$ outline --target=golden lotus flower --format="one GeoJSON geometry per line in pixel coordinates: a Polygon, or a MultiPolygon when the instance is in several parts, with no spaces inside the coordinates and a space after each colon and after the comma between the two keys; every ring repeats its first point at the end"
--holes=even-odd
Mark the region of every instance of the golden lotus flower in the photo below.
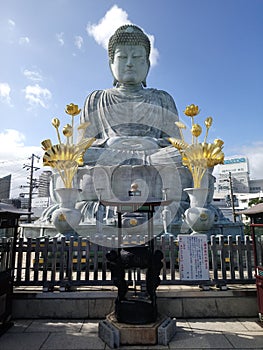
{"type": "Polygon", "coordinates": [[[193,117],[199,114],[200,111],[198,106],[193,104],[190,105],[185,108],[184,113],[186,116],[193,117]]]}
{"type": "Polygon", "coordinates": [[[182,159],[183,165],[187,166],[192,174],[195,188],[199,188],[201,185],[201,181],[207,169],[208,168],[213,167],[218,164],[223,164],[224,160],[224,154],[221,147],[217,146],[216,144],[206,143],[200,143],[196,144],[189,145],[185,150],[182,151],[182,159]]]}
{"type": "Polygon", "coordinates": [[[71,188],[73,178],[76,172],[78,167],[83,165],[83,156],[85,152],[92,144],[95,140],[95,138],[88,138],[83,140],[79,143],[75,145],[73,144],[58,144],[53,146],[48,150],[44,153],[43,160],[43,166],[49,166],[58,170],[59,173],[66,188],[71,188]]]}
{"type": "Polygon", "coordinates": [[[72,104],[67,105],[65,111],[68,114],[72,116],[74,116],[78,115],[81,111],[82,110],[78,108],[78,105],[73,104],[75,103],[70,103],[72,104]]]}
{"type": "Polygon", "coordinates": [[[213,118],[212,117],[208,117],[207,119],[206,117],[205,124],[208,129],[211,127],[213,120],[213,118]]]}
{"type": "Polygon", "coordinates": [[[59,128],[60,124],[60,120],[57,118],[53,118],[52,120],[52,124],[55,128],[56,130],[59,143],[61,144],[61,140],[58,128],[59,128]]]}
{"type": "MultiPolygon", "coordinates": [[[[73,121],[72,125],[66,124],[63,129],[63,134],[66,138],[67,142],[62,144],[60,136],[59,131],[60,122],[58,118],[52,118],[52,124],[56,130],[59,143],[53,146],[51,140],[47,139],[42,142],[42,145],[45,151],[43,158],[43,166],[49,166],[57,170],[66,188],[71,188],[72,186],[73,178],[77,171],[78,167],[83,165],[83,157],[85,152],[92,144],[95,140],[95,138],[85,138],[84,135],[86,129],[89,123],[84,123],[79,126],[80,129],[83,129],[83,134],[80,140],[75,144],[73,142],[73,135],[74,131],[73,126],[73,121]]],[[[75,115],[79,114],[80,110],[79,110],[77,105],[71,104],[67,106],[65,111],[72,116],[72,120],[75,115]]]]}
{"type": "Polygon", "coordinates": [[[168,138],[168,140],[173,146],[179,150],[182,150],[186,148],[187,146],[188,148],[188,143],[185,142],[185,141],[178,139],[174,138],[170,137],[172,138],[168,138]]]}
{"type": "Polygon", "coordinates": [[[59,128],[60,124],[60,120],[57,118],[53,118],[52,120],[52,124],[55,128],[59,128]]]}
{"type": "Polygon", "coordinates": [[[197,137],[201,135],[202,131],[202,127],[198,124],[193,124],[192,127],[191,132],[193,136],[197,137]]]}
{"type": "MultiPolygon", "coordinates": [[[[200,143],[197,142],[197,138],[201,135],[202,131],[202,127],[198,124],[194,123],[194,118],[199,112],[199,107],[193,104],[185,108],[184,114],[192,118],[192,126],[191,130],[192,136],[192,143],[190,144],[186,143],[183,138],[183,136],[181,133],[181,139],[172,138],[168,138],[168,140],[174,147],[178,149],[181,154],[182,158],[182,162],[184,166],[187,166],[192,175],[195,188],[200,188],[202,179],[204,175],[207,170],[207,168],[211,168],[218,164],[224,164],[224,154],[222,150],[224,142],[219,139],[215,139],[213,143],[207,143],[206,141],[208,134],[209,128],[211,127],[213,120],[211,116],[205,119],[206,133],[204,138],[204,142],[200,143]]],[[[181,132],[182,127],[183,123],[179,122],[175,123],[181,132]]]]}
{"type": "Polygon", "coordinates": [[[186,129],[186,128],[185,124],[179,121],[175,122],[175,124],[178,128],[180,133],[181,139],[184,140],[183,133],[182,134],[182,129],[186,129]]]}
{"type": "Polygon", "coordinates": [[[206,129],[206,133],[204,139],[204,141],[205,143],[208,135],[208,132],[211,126],[213,121],[212,117],[208,117],[207,119],[206,117],[205,123],[206,129]]]}
{"type": "Polygon", "coordinates": [[[214,142],[214,144],[220,147],[223,146],[224,143],[225,142],[220,139],[215,139],[214,142]]]}
{"type": "Polygon", "coordinates": [[[175,122],[176,126],[180,129],[186,129],[186,125],[183,123],[179,121],[175,122]]]}
{"type": "Polygon", "coordinates": [[[48,139],[41,142],[41,143],[43,147],[42,148],[43,150],[47,150],[51,149],[52,145],[52,143],[50,139],[48,139]]]}
{"type": "Polygon", "coordinates": [[[73,134],[72,126],[70,124],[66,124],[63,129],[63,132],[64,136],[69,137],[71,137],[73,134]]]}

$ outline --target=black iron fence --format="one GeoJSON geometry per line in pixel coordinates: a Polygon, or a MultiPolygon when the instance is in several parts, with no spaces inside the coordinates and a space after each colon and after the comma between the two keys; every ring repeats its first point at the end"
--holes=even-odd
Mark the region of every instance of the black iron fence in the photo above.
{"type": "MultiPolygon", "coordinates": [[[[110,271],[107,265],[106,253],[111,249],[117,249],[117,237],[96,238],[95,243],[88,238],[79,237],[76,241],[73,237],[68,241],[64,238],[54,238],[20,239],[16,245],[15,277],[14,282],[15,286],[43,286],[43,290],[51,290],[58,286],[62,290],[83,286],[100,286],[113,285],[110,271]]],[[[209,263],[210,279],[205,283],[210,285],[223,286],[227,284],[248,284],[255,283],[253,246],[249,237],[245,236],[243,241],[239,235],[234,240],[231,236],[225,237],[221,236],[217,237],[212,236],[209,245],[209,263]]],[[[162,250],[164,255],[163,266],[161,273],[161,285],[169,285],[202,284],[203,281],[185,281],[180,280],[178,253],[178,240],[173,236],[163,235],[154,239],[154,248],[162,250]]],[[[145,282],[145,271],[139,268],[127,270],[126,280],[139,285],[145,282]]]]}

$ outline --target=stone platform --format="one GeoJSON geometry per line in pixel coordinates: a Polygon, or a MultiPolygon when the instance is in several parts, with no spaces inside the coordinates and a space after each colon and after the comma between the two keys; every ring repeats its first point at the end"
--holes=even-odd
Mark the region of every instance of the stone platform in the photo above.
{"type": "MultiPolygon", "coordinates": [[[[212,287],[206,291],[202,290],[197,286],[159,286],[157,290],[157,300],[158,312],[172,318],[208,318],[241,317],[258,317],[256,284],[250,284],[248,285],[228,285],[226,290],[220,290],[212,287]]],[[[43,292],[42,287],[16,287],[13,296],[13,316],[16,318],[29,318],[36,319],[43,318],[66,319],[74,319],[93,318],[103,319],[114,310],[117,291],[111,286],[99,288],[94,286],[89,288],[85,287],[79,288],[75,291],[67,292],[60,292],[59,290],[52,292],[43,292]]]]}
{"type": "Polygon", "coordinates": [[[158,315],[157,320],[152,323],[140,325],[134,325],[123,323],[118,322],[115,316],[114,312],[107,315],[106,319],[99,322],[99,336],[110,348],[118,347],[121,345],[153,345],[158,344],[163,345],[167,345],[174,336],[176,332],[176,320],[162,315],[158,315]]]}

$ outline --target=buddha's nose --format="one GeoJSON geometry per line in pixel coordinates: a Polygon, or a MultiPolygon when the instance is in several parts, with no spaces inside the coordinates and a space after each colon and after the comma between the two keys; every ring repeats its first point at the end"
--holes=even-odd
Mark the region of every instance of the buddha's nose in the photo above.
{"type": "Polygon", "coordinates": [[[127,60],[127,66],[131,67],[132,65],[133,67],[133,62],[132,57],[128,57],[127,60]]]}

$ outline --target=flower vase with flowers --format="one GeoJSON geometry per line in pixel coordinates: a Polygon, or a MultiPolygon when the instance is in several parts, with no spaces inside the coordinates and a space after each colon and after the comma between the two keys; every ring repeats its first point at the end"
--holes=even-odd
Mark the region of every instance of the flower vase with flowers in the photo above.
{"type": "Polygon", "coordinates": [[[63,234],[72,233],[79,223],[81,216],[81,212],[74,207],[78,199],[80,190],[76,188],[73,188],[73,179],[78,169],[78,165],[83,165],[83,156],[85,152],[92,144],[95,140],[95,138],[84,138],[86,128],[89,126],[89,123],[83,123],[78,126],[78,130],[82,131],[82,136],[78,142],[74,144],[74,117],[79,114],[81,110],[74,104],[72,103],[66,106],[65,112],[71,116],[71,124],[66,124],[63,129],[63,135],[66,137],[65,142],[62,142],[59,130],[60,125],[60,121],[57,117],[52,119],[52,124],[56,130],[58,142],[58,144],[53,145],[50,139],[45,140],[41,143],[45,152],[43,156],[43,165],[52,167],[59,175],[65,187],[55,189],[59,199],[59,208],[54,211],[51,219],[58,232],[63,234]]]}
{"type": "Polygon", "coordinates": [[[212,144],[207,142],[208,133],[213,121],[212,117],[207,117],[204,122],[206,129],[204,140],[203,142],[199,142],[199,137],[202,132],[202,127],[193,120],[200,113],[199,106],[192,104],[187,106],[184,112],[185,115],[191,118],[191,131],[192,139],[190,144],[186,142],[183,135],[182,129],[186,129],[186,126],[180,121],[175,123],[180,131],[181,139],[169,138],[169,140],[174,147],[178,149],[182,157],[182,164],[187,167],[192,175],[194,187],[183,189],[188,193],[190,201],[190,208],[185,211],[185,220],[194,233],[207,232],[212,227],[214,220],[214,213],[206,207],[206,203],[209,190],[207,187],[202,187],[202,180],[209,170],[213,170],[213,167],[218,164],[223,164],[224,160],[224,154],[222,150],[224,142],[216,138],[212,144]]]}

